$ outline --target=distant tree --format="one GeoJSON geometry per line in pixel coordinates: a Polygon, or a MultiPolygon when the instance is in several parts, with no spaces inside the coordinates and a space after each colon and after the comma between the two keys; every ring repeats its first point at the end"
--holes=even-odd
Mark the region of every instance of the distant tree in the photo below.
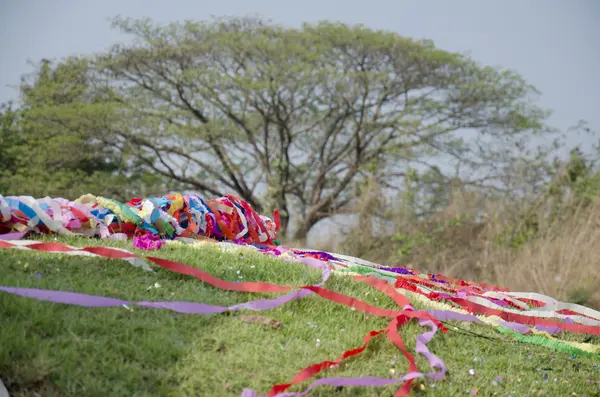
{"type": "MultiPolygon", "coordinates": [[[[212,196],[229,192],[239,195],[261,211],[281,208],[284,231],[292,206],[300,211],[295,238],[303,238],[316,222],[345,208],[355,197],[363,178],[375,172],[383,188],[402,188],[409,167],[442,157],[473,173],[465,183],[493,184],[495,170],[512,162],[516,150],[535,132],[543,132],[546,113],[530,103],[536,90],[515,73],[479,65],[466,56],[437,49],[429,40],[416,41],[393,33],[328,22],[288,29],[255,19],[229,19],[206,22],[183,22],[160,27],[147,20],[116,19],[113,25],[136,39],[133,44],[118,45],[96,58],[95,64],[104,79],[106,96],[122,105],[120,116],[130,124],[118,134],[123,141],[135,148],[131,153],[155,173],[212,196]]],[[[443,174],[434,175],[437,184],[443,174]]]]}
{"type": "Polygon", "coordinates": [[[15,111],[12,103],[9,103],[0,105],[0,190],[0,195],[11,189],[9,178],[17,173],[19,156],[16,148],[23,144],[21,137],[18,133],[18,112],[15,111]]]}
{"type": "Polygon", "coordinates": [[[20,107],[6,106],[2,116],[2,130],[3,144],[1,193],[30,195],[38,197],[59,195],[71,198],[87,193],[123,198],[140,191],[144,183],[150,186],[156,184],[157,178],[139,170],[112,142],[112,130],[118,125],[116,107],[97,95],[98,90],[94,89],[88,62],[82,59],[71,58],[54,66],[47,60],[43,60],[33,75],[22,78],[20,101],[20,107]]]}

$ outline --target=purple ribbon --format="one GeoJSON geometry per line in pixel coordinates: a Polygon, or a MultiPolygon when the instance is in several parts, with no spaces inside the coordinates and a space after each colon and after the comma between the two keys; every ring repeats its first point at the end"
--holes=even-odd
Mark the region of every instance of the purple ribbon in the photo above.
{"type": "MultiPolygon", "coordinates": [[[[427,375],[417,372],[412,372],[402,377],[394,379],[374,377],[360,377],[348,378],[334,377],[322,378],[314,382],[303,392],[286,392],[277,394],[275,397],[288,397],[303,396],[309,393],[313,389],[321,385],[327,385],[336,387],[349,386],[361,386],[366,387],[371,386],[385,386],[399,383],[403,383],[409,380],[419,378],[427,375]]],[[[240,397],[259,397],[255,391],[251,389],[245,388],[240,397]]]]}
{"type": "Polygon", "coordinates": [[[14,232],[12,233],[0,234],[0,240],[6,240],[4,241],[13,240],[19,240],[23,238],[27,233],[27,232],[14,232]]]}
{"type": "Polygon", "coordinates": [[[401,267],[379,267],[378,269],[396,273],[406,275],[414,275],[414,272],[409,269],[408,269],[401,267]]]}
{"type": "Polygon", "coordinates": [[[310,293],[312,291],[305,290],[272,299],[257,300],[228,307],[210,305],[201,303],[180,301],[160,301],[156,302],[148,301],[141,301],[137,302],[107,297],[63,291],[28,288],[17,288],[0,286],[0,290],[9,293],[20,296],[32,298],[38,300],[84,307],[115,307],[125,305],[131,305],[161,309],[166,309],[180,313],[193,314],[206,314],[221,313],[227,311],[239,310],[246,309],[256,311],[267,310],[284,304],[290,301],[306,295],[299,293],[304,291],[310,293]]]}
{"type": "MultiPolygon", "coordinates": [[[[146,301],[136,302],[106,297],[64,291],[48,290],[29,288],[20,288],[0,286],[0,291],[44,301],[87,307],[113,307],[125,305],[132,305],[162,309],[166,309],[181,313],[194,314],[207,314],[246,309],[256,311],[268,310],[282,305],[294,300],[305,297],[313,292],[304,288],[273,299],[261,299],[235,305],[229,307],[210,305],[201,303],[180,301],[164,301],[154,302],[146,301]]],[[[330,275],[330,269],[325,263],[313,258],[299,258],[298,261],[308,266],[322,269],[322,281],[314,286],[322,286],[328,279],[330,275]]]]}
{"type": "Polygon", "coordinates": [[[436,282],[445,284],[449,284],[450,283],[444,280],[438,279],[434,276],[436,275],[430,274],[432,275],[429,275],[431,281],[435,281],[436,282]]]}
{"type": "Polygon", "coordinates": [[[550,334],[554,334],[559,333],[564,331],[559,327],[557,326],[550,326],[540,325],[536,325],[535,328],[540,331],[544,331],[550,334]]]}
{"type": "MultiPolygon", "coordinates": [[[[440,321],[466,321],[480,323],[485,323],[475,315],[456,312],[449,310],[422,310],[428,313],[440,321]]],[[[530,328],[527,325],[514,322],[500,321],[500,324],[522,334],[526,334],[530,332],[530,328]]],[[[560,328],[556,326],[552,326],[536,325],[535,328],[541,331],[545,331],[551,334],[562,332],[560,328]]]]}
{"type": "Polygon", "coordinates": [[[318,251],[301,251],[291,250],[297,255],[317,255],[319,256],[321,260],[339,261],[339,259],[338,259],[332,255],[326,252],[318,251]]]}

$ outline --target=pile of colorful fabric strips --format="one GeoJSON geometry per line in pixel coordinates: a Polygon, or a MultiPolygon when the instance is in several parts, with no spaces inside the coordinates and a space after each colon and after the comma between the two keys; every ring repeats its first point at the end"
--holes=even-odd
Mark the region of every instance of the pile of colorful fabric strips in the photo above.
{"type": "Polygon", "coordinates": [[[276,244],[276,231],[279,227],[279,218],[276,211],[274,219],[259,215],[249,204],[234,196],[230,195],[211,200],[204,200],[201,196],[176,194],[150,198],[135,198],[124,204],[115,200],[87,194],[74,201],[58,198],[35,199],[27,196],[11,197],[0,196],[0,234],[15,232],[26,233],[70,235],[118,239],[134,238],[134,244],[139,248],[159,248],[163,240],[180,236],[189,238],[206,237],[217,239],[269,245],[276,244]]]}

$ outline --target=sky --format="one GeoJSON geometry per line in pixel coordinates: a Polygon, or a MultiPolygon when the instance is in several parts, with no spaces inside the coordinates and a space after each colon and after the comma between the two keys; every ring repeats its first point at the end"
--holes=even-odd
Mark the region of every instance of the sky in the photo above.
{"type": "MultiPolygon", "coordinates": [[[[37,62],[43,58],[56,59],[71,55],[101,51],[125,39],[118,31],[110,29],[109,18],[119,15],[132,18],[149,17],[160,23],[188,19],[202,20],[217,16],[259,15],[284,25],[297,26],[304,22],[331,20],[353,24],[360,23],[372,28],[390,30],[405,36],[432,39],[438,47],[446,50],[467,53],[483,64],[514,69],[542,92],[538,104],[554,112],[549,121],[555,127],[565,129],[585,119],[593,129],[600,131],[600,25],[600,0],[505,0],[501,1],[463,0],[346,0],[342,1],[324,0],[287,1],[283,0],[211,0],[98,0],[0,0],[0,103],[17,98],[15,87],[21,75],[33,71],[27,61],[37,62]]],[[[574,134],[569,137],[569,143],[591,145],[591,141],[574,134]]]]}
{"type": "Polygon", "coordinates": [[[110,28],[108,19],[117,15],[128,17],[149,17],[161,23],[187,19],[208,19],[214,16],[260,15],[285,25],[297,26],[304,22],[332,20],[395,31],[404,36],[432,39],[438,47],[451,51],[468,52],[474,59],[485,64],[510,68],[520,73],[542,92],[539,104],[554,111],[551,121],[554,126],[565,129],[583,119],[600,130],[600,77],[597,72],[600,62],[600,0],[506,0],[502,1],[460,0],[347,0],[343,1],[321,0],[288,1],[282,0],[217,0],[104,0],[100,1],[84,0],[0,0],[0,102],[16,98],[15,86],[21,75],[33,71],[27,60],[36,62],[43,58],[56,59],[71,55],[101,51],[124,39],[119,32],[110,28]]]}

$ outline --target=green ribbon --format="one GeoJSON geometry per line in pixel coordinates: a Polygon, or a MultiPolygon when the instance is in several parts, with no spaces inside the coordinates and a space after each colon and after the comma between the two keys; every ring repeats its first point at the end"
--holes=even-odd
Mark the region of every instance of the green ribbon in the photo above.
{"type": "Polygon", "coordinates": [[[514,340],[521,342],[539,345],[556,350],[557,351],[573,354],[577,354],[595,358],[600,360],[600,355],[599,355],[580,349],[557,340],[549,339],[543,336],[537,335],[523,335],[507,327],[499,325],[501,326],[496,326],[497,331],[508,336],[514,340]]]}

